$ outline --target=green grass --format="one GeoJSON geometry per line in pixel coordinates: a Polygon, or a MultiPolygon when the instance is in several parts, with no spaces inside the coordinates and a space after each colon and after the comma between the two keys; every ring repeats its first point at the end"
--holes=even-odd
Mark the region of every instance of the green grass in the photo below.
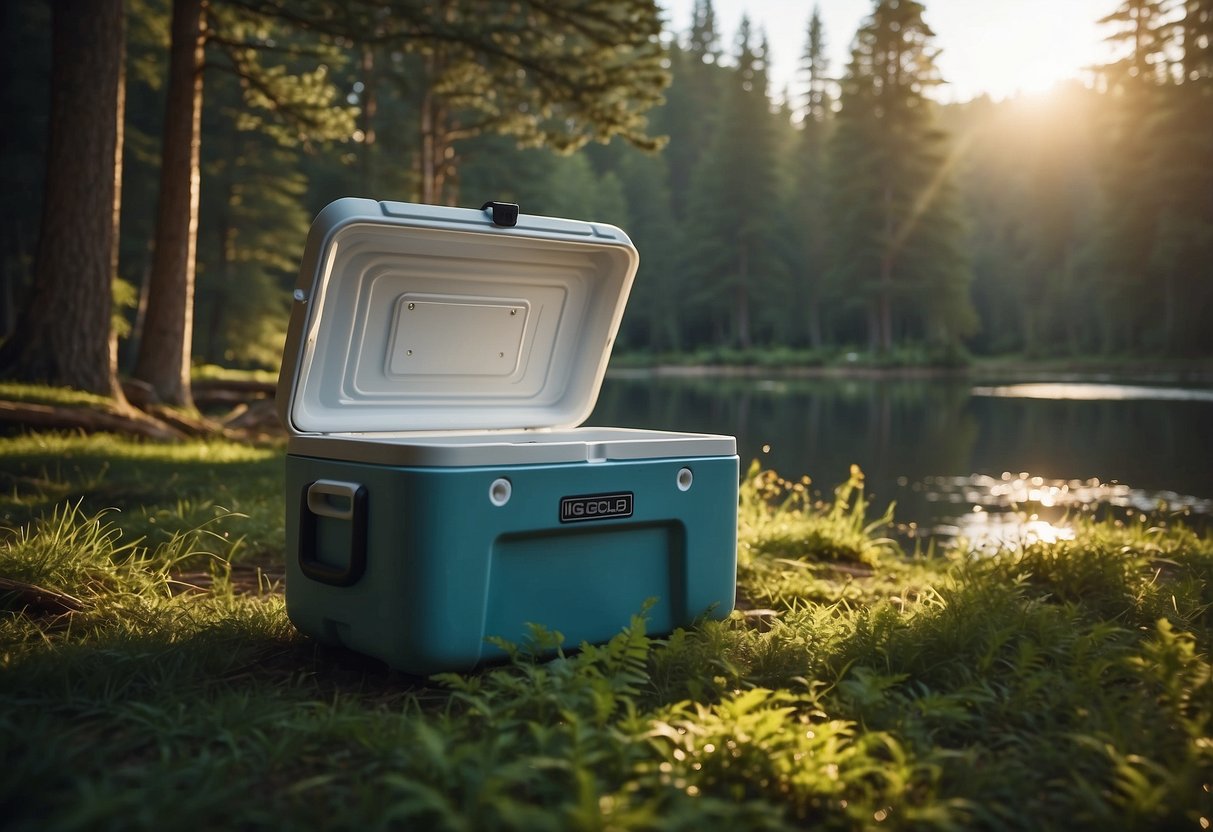
{"type": "Polygon", "coordinates": [[[210,364],[194,366],[190,377],[195,381],[252,381],[272,384],[276,384],[278,379],[278,372],[274,370],[256,369],[237,369],[210,364]]]}
{"type": "Polygon", "coordinates": [[[245,544],[232,555],[236,558],[281,556],[284,517],[282,500],[284,443],[248,444],[216,439],[171,443],[145,442],[103,434],[33,433],[0,438],[0,526],[21,527],[66,501],[77,502],[88,515],[107,509],[117,509],[109,519],[128,539],[145,538],[155,544],[222,516],[222,533],[245,544]]]}
{"type": "Polygon", "coordinates": [[[305,639],[287,621],[279,586],[237,587],[229,564],[255,552],[267,567],[281,562],[281,449],[212,442],[166,446],[106,438],[35,435],[0,441],[9,530],[0,539],[0,577],[41,587],[44,596],[0,591],[0,818],[13,830],[209,828],[490,829],[1199,829],[1213,818],[1213,672],[1213,538],[1145,523],[1080,525],[1075,540],[978,557],[965,552],[903,553],[868,521],[859,471],[824,505],[809,501],[807,483],[753,470],[742,489],[739,580],[747,611],[662,638],[648,636],[639,617],[609,643],[547,662],[533,659],[553,642],[541,629],[503,667],[419,680],[305,639]]]}
{"type": "Polygon", "coordinates": [[[0,382],[0,399],[31,404],[66,407],[92,407],[106,409],[112,405],[112,400],[100,395],[63,387],[53,387],[45,385],[5,382],[0,382]]]}

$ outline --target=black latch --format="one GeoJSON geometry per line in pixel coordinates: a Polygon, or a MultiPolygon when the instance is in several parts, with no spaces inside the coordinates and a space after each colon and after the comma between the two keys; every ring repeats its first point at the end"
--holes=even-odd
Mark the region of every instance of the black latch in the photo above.
{"type": "Polygon", "coordinates": [[[494,225],[502,227],[516,227],[519,214],[519,205],[512,203],[489,201],[484,204],[481,210],[489,212],[494,225]]]}

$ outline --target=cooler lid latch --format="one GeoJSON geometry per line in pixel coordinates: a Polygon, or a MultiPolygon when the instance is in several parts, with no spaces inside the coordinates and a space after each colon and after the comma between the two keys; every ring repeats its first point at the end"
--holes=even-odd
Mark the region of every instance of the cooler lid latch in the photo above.
{"type": "Polygon", "coordinates": [[[482,205],[481,210],[489,213],[493,224],[500,227],[516,227],[519,214],[519,205],[512,203],[489,201],[482,205]]]}

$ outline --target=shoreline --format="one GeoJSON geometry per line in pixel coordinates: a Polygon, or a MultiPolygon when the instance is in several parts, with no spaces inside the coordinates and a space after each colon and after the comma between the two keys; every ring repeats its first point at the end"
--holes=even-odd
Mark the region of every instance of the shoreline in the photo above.
{"type": "Polygon", "coordinates": [[[1155,360],[1120,362],[1092,361],[1036,362],[979,361],[961,367],[918,366],[878,367],[859,365],[775,365],[675,364],[659,363],[648,366],[608,367],[607,377],[626,379],[662,378],[815,379],[906,380],[966,379],[980,381],[1138,381],[1213,384],[1213,359],[1155,360]]]}

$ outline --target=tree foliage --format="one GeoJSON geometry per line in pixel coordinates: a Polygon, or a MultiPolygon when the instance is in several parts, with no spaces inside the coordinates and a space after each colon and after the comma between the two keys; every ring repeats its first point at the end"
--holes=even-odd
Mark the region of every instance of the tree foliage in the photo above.
{"type": "Polygon", "coordinates": [[[1210,350],[1213,340],[1206,322],[1213,307],[1213,290],[1203,269],[1213,251],[1213,155],[1209,126],[1213,111],[1213,83],[1209,55],[1211,4],[1201,0],[1179,3],[1162,0],[1127,0],[1100,22],[1113,29],[1108,38],[1122,50],[1119,58],[1102,69],[1110,104],[1106,116],[1109,163],[1102,170],[1106,198],[1102,216],[1105,236],[1100,247],[1100,262],[1107,273],[1113,297],[1115,327],[1107,333],[1108,349],[1125,349],[1138,344],[1150,350],[1184,354],[1210,350]]]}
{"type": "Polygon", "coordinates": [[[975,321],[966,292],[969,278],[950,180],[950,158],[945,135],[939,130],[927,91],[941,82],[935,63],[934,34],[923,18],[923,4],[906,0],[881,0],[857,33],[850,63],[843,79],[837,130],[832,138],[830,206],[836,249],[832,264],[834,282],[851,286],[855,304],[863,306],[869,347],[888,352],[896,341],[915,338],[948,345],[973,332],[975,321]]]}
{"type": "Polygon", "coordinates": [[[776,124],[770,107],[766,69],[766,40],[753,32],[747,18],[743,18],[738,32],[734,68],[727,74],[719,102],[721,110],[718,124],[697,165],[688,197],[689,227],[687,265],[694,298],[702,305],[717,337],[744,349],[754,345],[756,320],[755,299],[761,286],[770,287],[778,282],[783,266],[773,255],[774,229],[770,219],[777,204],[776,162],[777,156],[776,124]]]}
{"type": "MultiPolygon", "coordinates": [[[[873,0],[845,68],[829,67],[824,45],[853,33],[824,31],[819,15],[809,16],[796,98],[768,89],[764,35],[750,28],[724,49],[712,0],[695,0],[686,29],[662,33],[655,3],[576,0],[485,4],[472,2],[209,0],[202,63],[205,91],[199,122],[196,304],[190,315],[175,301],[175,339],[192,326],[190,361],[172,360],[174,377],[185,377],[191,361],[267,367],[275,364],[308,218],[333,198],[349,195],[476,205],[490,198],[518,201],[525,212],[619,223],[637,243],[642,262],[619,341],[624,350],[689,351],[736,360],[744,348],[802,348],[812,360],[867,347],[897,354],[1016,353],[1027,355],[1209,355],[1213,346],[1213,133],[1213,0],[1123,0],[1101,21],[1115,55],[1090,84],[1070,84],[1045,97],[939,105],[929,2],[873,0]]],[[[169,0],[126,0],[129,45],[120,285],[140,287],[123,344],[124,370],[159,313],[152,308],[158,182],[168,147],[189,149],[190,140],[166,139],[169,0]]],[[[49,78],[49,2],[4,8],[6,85],[5,179],[0,334],[10,338],[33,282],[49,78]]],[[[181,262],[185,243],[164,245],[181,262]]]]}

